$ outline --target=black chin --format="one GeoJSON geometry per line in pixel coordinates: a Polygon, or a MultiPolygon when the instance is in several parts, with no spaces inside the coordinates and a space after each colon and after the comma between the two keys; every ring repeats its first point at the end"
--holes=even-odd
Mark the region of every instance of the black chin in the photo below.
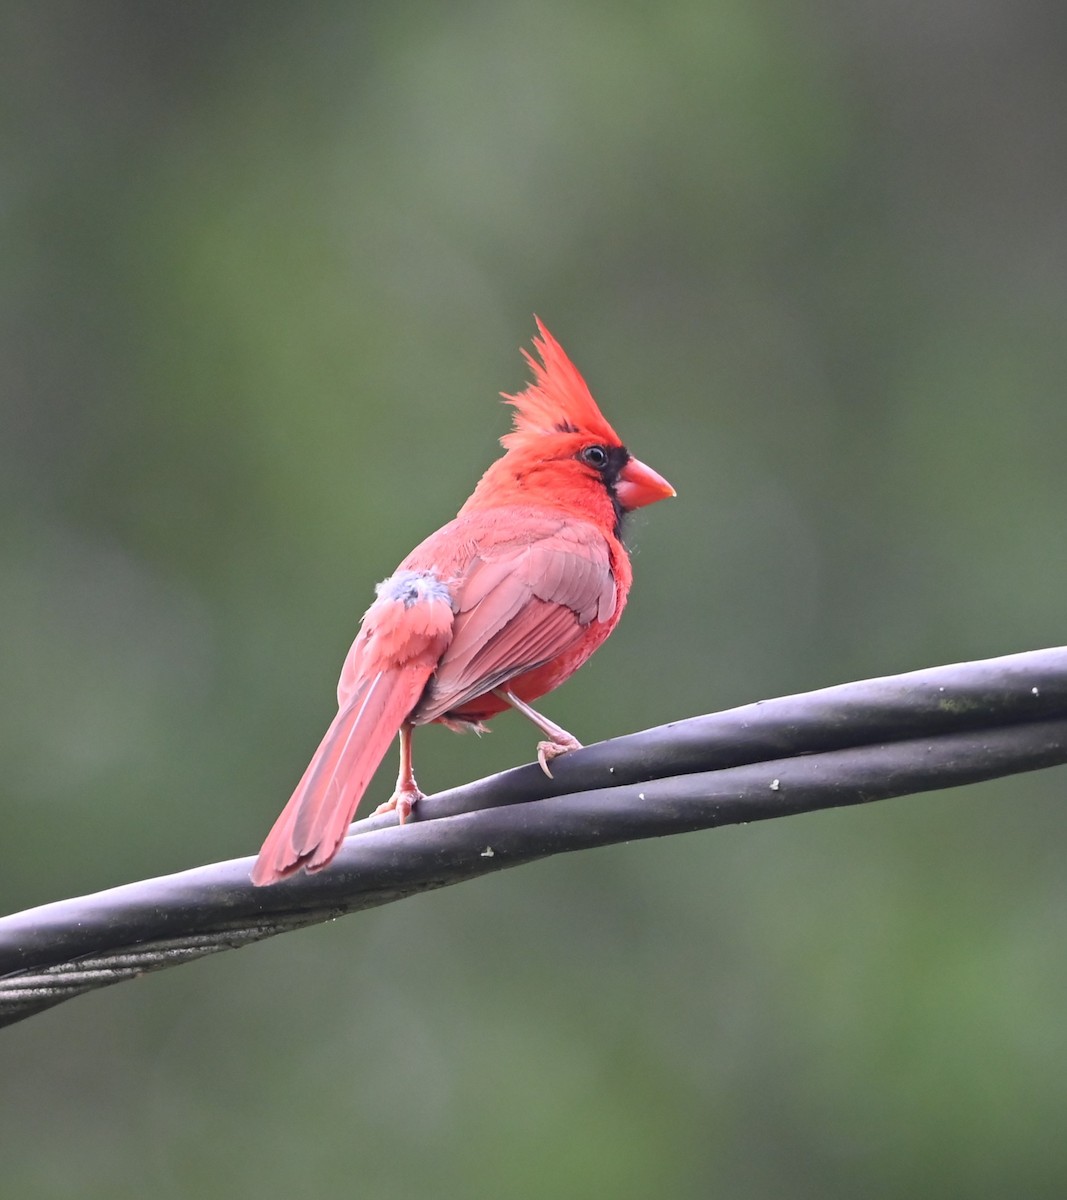
{"type": "Polygon", "coordinates": [[[600,478],[604,480],[604,485],[611,499],[611,505],[615,513],[615,527],[612,531],[621,542],[623,537],[623,522],[628,512],[619,501],[616,485],[624,468],[630,460],[630,451],[624,446],[612,446],[607,453],[607,460],[600,472],[600,478]]]}
{"type": "Polygon", "coordinates": [[[630,458],[629,452],[622,445],[609,448],[607,462],[600,473],[605,487],[611,500],[615,516],[614,531],[615,537],[621,540],[624,520],[627,514],[618,497],[616,487],[620,475],[630,458]]]}
{"type": "Polygon", "coordinates": [[[615,516],[615,520],[613,530],[614,536],[621,541],[623,540],[624,525],[625,519],[628,515],[628,510],[624,509],[617,497],[613,488],[608,488],[615,516]]]}

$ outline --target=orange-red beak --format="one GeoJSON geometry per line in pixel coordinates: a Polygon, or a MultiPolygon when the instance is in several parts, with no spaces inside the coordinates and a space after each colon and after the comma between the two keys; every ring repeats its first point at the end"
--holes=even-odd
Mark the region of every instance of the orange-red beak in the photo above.
{"type": "Polygon", "coordinates": [[[632,510],[676,495],[675,489],[660,475],[651,468],[634,458],[630,458],[620,473],[615,485],[615,491],[618,499],[624,510],[632,510]]]}

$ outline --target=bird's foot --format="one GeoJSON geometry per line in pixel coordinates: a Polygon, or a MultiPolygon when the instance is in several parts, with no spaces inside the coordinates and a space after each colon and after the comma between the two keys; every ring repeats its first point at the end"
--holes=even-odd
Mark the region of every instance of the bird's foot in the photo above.
{"type": "Polygon", "coordinates": [[[552,741],[542,741],[538,743],[537,752],[538,761],[546,776],[553,778],[552,773],[548,765],[549,761],[561,755],[574,750],[580,749],[582,745],[577,739],[560,728],[555,728],[552,741]]]}
{"type": "Polygon", "coordinates": [[[548,778],[553,778],[548,762],[565,753],[582,748],[582,744],[571,734],[520,699],[512,692],[505,688],[496,688],[493,694],[523,714],[546,736],[546,740],[538,742],[537,753],[538,762],[548,778]]]}
{"type": "Polygon", "coordinates": [[[407,787],[397,789],[388,801],[378,806],[371,815],[380,815],[396,811],[398,825],[403,825],[408,821],[415,805],[425,795],[416,787],[407,787]]]}

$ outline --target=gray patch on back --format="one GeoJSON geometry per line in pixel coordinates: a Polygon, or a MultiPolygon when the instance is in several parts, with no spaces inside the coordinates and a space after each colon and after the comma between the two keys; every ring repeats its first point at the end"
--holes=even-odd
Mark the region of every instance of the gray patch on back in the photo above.
{"type": "Polygon", "coordinates": [[[452,597],[447,586],[434,574],[424,571],[401,570],[376,585],[375,591],[377,598],[401,603],[408,607],[423,601],[441,601],[452,607],[452,597]]]}

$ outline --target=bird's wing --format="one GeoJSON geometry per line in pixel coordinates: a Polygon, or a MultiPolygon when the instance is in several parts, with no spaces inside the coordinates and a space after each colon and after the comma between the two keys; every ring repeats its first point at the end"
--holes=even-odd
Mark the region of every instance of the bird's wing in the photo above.
{"type": "Polygon", "coordinates": [[[460,578],[451,584],[455,617],[450,641],[414,715],[421,722],[431,721],[519,675],[559,657],[578,643],[593,622],[609,622],[616,615],[618,596],[607,539],[591,524],[557,518],[536,523],[525,522],[521,539],[501,532],[496,541],[481,537],[460,578]]]}

